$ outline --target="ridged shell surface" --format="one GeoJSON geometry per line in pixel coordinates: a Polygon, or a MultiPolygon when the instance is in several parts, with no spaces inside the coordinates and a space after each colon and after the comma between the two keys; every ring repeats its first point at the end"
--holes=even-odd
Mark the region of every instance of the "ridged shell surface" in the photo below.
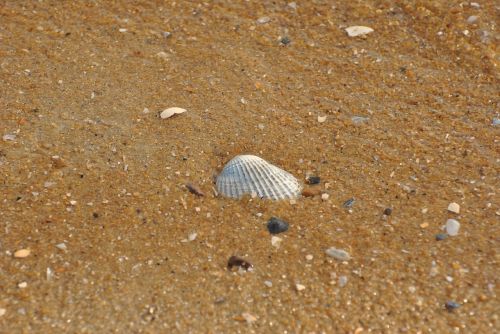
{"type": "Polygon", "coordinates": [[[224,196],[234,198],[239,198],[246,194],[255,194],[261,198],[272,199],[277,200],[297,197],[300,194],[301,186],[297,179],[291,174],[267,162],[259,157],[251,155],[238,155],[228,162],[220,174],[217,178],[216,183],[217,190],[224,196]]]}

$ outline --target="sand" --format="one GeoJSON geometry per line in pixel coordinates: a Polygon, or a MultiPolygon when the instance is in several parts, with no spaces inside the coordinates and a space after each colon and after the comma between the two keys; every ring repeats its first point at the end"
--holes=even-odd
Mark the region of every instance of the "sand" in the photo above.
{"type": "Polygon", "coordinates": [[[0,7],[0,333],[492,333],[499,330],[499,129],[493,122],[499,115],[498,3],[482,0],[478,4],[456,1],[302,1],[293,6],[284,1],[79,1],[3,1],[0,7]],[[228,160],[240,153],[255,154],[295,175],[303,183],[308,175],[321,177],[314,196],[275,202],[248,197],[237,201],[215,196],[213,179],[228,160]],[[291,224],[273,247],[266,223],[274,215],[291,224]],[[226,269],[228,260],[234,254],[253,264],[252,271],[226,269]],[[449,218],[461,223],[458,235],[436,240],[449,218]],[[344,29],[358,24],[375,30],[365,36],[349,37],[344,29]],[[185,113],[161,120],[159,113],[170,106],[186,109],[185,113]],[[350,258],[344,262],[326,255],[329,247],[346,251],[350,258]],[[206,194],[198,197],[185,187],[189,181],[206,194]],[[461,206],[458,214],[446,210],[453,201],[461,206]],[[25,249],[29,255],[16,258],[15,252],[25,249]],[[350,209],[342,204],[354,197],[350,209]]]}

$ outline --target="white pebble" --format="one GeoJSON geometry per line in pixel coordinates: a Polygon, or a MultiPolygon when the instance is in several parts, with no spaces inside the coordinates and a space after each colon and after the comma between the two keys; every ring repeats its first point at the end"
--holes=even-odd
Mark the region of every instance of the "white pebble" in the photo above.
{"type": "Polygon", "coordinates": [[[6,314],[7,310],[4,308],[0,308],[0,317],[6,314]]]}
{"type": "Polygon", "coordinates": [[[449,204],[447,210],[454,213],[458,214],[460,212],[460,208],[459,204],[458,204],[454,202],[453,202],[449,204]]]}
{"type": "Polygon", "coordinates": [[[190,233],[188,236],[188,240],[190,241],[194,241],[196,239],[197,235],[197,234],[195,231],[194,233],[190,233]]]}
{"type": "Polygon", "coordinates": [[[324,192],[321,196],[322,200],[325,201],[329,199],[329,194],[325,193],[324,192]]]}
{"type": "Polygon", "coordinates": [[[282,241],[282,238],[276,236],[272,236],[271,238],[271,242],[272,246],[277,247],[275,248],[279,248],[280,245],[282,241]]]}
{"type": "Polygon", "coordinates": [[[1,138],[5,141],[14,141],[16,139],[16,135],[14,134],[7,134],[5,135],[1,138]]]}
{"type": "Polygon", "coordinates": [[[319,116],[318,115],[317,120],[319,123],[324,123],[326,120],[327,116],[319,116]]]}
{"type": "Polygon", "coordinates": [[[347,284],[348,280],[347,276],[340,276],[338,282],[339,280],[339,285],[340,287],[344,287],[347,284]]]}
{"type": "Polygon", "coordinates": [[[347,261],[351,258],[349,253],[344,250],[340,249],[337,249],[333,247],[327,249],[325,253],[329,256],[341,261],[347,261]]]}
{"type": "Polygon", "coordinates": [[[479,17],[475,15],[472,15],[467,18],[467,22],[468,24],[472,24],[476,22],[479,18],[479,17]]]}
{"type": "Polygon", "coordinates": [[[266,17],[262,17],[257,20],[257,23],[260,24],[264,24],[270,22],[271,19],[269,17],[265,16],[266,17]]]}
{"type": "Polygon", "coordinates": [[[264,284],[268,287],[271,288],[273,285],[271,281],[266,280],[265,282],[264,280],[264,284]]]}
{"type": "Polygon", "coordinates": [[[459,230],[460,228],[460,224],[457,220],[453,219],[448,219],[446,223],[446,227],[445,227],[447,235],[454,236],[458,235],[459,230]]]}
{"type": "Polygon", "coordinates": [[[56,244],[55,247],[61,250],[66,251],[67,249],[67,247],[65,243],[58,243],[60,244],[56,244]]]}
{"type": "Polygon", "coordinates": [[[309,254],[307,255],[305,256],[307,257],[305,257],[307,261],[311,261],[313,259],[313,255],[309,254]]]}
{"type": "Polygon", "coordinates": [[[289,4],[288,2],[288,6],[293,9],[297,9],[297,5],[296,2],[290,2],[289,4]]]}
{"type": "Polygon", "coordinates": [[[368,34],[374,31],[372,28],[364,26],[351,26],[345,29],[349,37],[354,37],[368,34]]]}
{"type": "Polygon", "coordinates": [[[305,290],[306,288],[304,285],[297,283],[295,287],[296,287],[296,290],[300,292],[301,291],[305,290]]]}
{"type": "Polygon", "coordinates": [[[27,282],[20,282],[17,286],[21,289],[23,289],[27,287],[28,286],[27,282]]]}

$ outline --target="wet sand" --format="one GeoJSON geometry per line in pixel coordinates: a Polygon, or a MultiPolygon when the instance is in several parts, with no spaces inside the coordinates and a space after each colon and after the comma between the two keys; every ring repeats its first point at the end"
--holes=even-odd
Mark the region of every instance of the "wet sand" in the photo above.
{"type": "Polygon", "coordinates": [[[499,330],[499,136],[500,126],[492,125],[499,112],[498,4],[493,1],[474,3],[455,1],[305,1],[289,6],[286,1],[214,1],[206,2],[100,1],[84,2],[36,1],[4,1],[0,6],[0,315],[0,333],[492,333],[499,330]],[[215,196],[213,179],[228,160],[240,153],[255,154],[295,175],[302,183],[309,174],[322,178],[317,190],[330,196],[326,201],[319,195],[291,201],[233,200],[215,196]],[[273,215],[291,224],[278,247],[272,245],[266,222],[273,215]],[[440,241],[435,239],[449,218],[460,221],[459,234],[440,241]],[[227,270],[227,260],[236,254],[253,264],[253,271],[227,270]],[[355,25],[369,26],[375,31],[365,36],[349,37],[344,28],[355,25]],[[348,251],[352,259],[342,262],[324,254],[330,246],[348,251]],[[157,114],[168,107],[184,107],[188,112],[161,120],[157,114]],[[186,182],[197,184],[206,196],[197,197],[185,188],[186,182]],[[459,214],[446,211],[451,201],[460,204],[459,214]],[[24,259],[13,256],[21,248],[31,251],[24,259]],[[459,308],[446,310],[446,302],[456,302],[459,308]],[[342,206],[349,198],[356,199],[350,209],[342,206]],[[271,19],[266,23],[257,23],[262,16],[271,19]]]}

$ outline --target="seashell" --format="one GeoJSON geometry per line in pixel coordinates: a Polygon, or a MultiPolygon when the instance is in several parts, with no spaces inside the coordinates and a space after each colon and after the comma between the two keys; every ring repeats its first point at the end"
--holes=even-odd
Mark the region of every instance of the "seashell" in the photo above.
{"type": "Polygon", "coordinates": [[[239,198],[246,194],[255,194],[261,198],[278,200],[297,197],[301,191],[301,186],[296,178],[289,173],[267,162],[259,157],[251,155],[238,155],[228,162],[216,180],[216,185],[218,192],[227,197],[235,198],[239,198]]]}

